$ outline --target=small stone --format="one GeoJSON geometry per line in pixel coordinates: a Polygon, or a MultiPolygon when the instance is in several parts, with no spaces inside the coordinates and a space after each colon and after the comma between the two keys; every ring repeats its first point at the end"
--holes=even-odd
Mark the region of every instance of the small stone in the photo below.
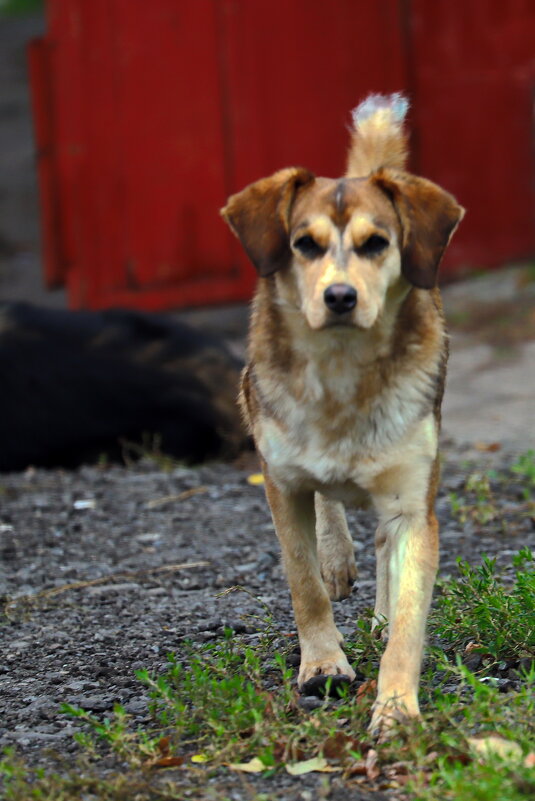
{"type": "Polygon", "coordinates": [[[302,696],[298,698],[298,706],[306,711],[312,711],[322,706],[324,702],[321,699],[314,695],[307,696],[302,696]]]}
{"type": "Polygon", "coordinates": [[[519,660],[517,671],[529,672],[535,669],[535,658],[531,657],[524,657],[519,660]]]}
{"type": "Polygon", "coordinates": [[[482,661],[482,657],[481,653],[475,652],[471,652],[467,657],[463,659],[464,664],[470,671],[475,672],[481,665],[482,661]]]}
{"type": "Polygon", "coordinates": [[[143,700],[139,699],[135,699],[128,702],[124,705],[127,713],[134,715],[141,715],[147,713],[147,702],[143,700]]]}

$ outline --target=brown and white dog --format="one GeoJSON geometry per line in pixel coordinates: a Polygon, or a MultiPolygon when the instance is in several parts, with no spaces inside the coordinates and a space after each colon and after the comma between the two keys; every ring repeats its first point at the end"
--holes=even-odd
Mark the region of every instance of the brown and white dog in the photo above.
{"type": "Polygon", "coordinates": [[[353,113],[354,126],[346,176],[340,179],[321,178],[302,168],[286,168],[230,197],[222,212],[260,275],[252,312],[248,364],[243,373],[240,403],[262,459],[267,496],[283,555],[301,647],[299,686],[306,693],[332,676],[348,682],[356,676],[341,647],[342,638],[335,625],[330,600],[348,596],[357,572],[343,504],[360,505],[370,499],[380,519],[376,535],[377,579],[375,621],[388,620],[388,643],[381,662],[371,730],[383,731],[394,717],[419,715],[417,695],[426,621],[438,562],[438,528],[434,507],[439,472],[437,447],[447,354],[447,340],[436,272],[449,239],[464,213],[453,197],[434,183],[406,172],[407,143],[402,124],[409,104],[401,95],[368,97],[353,113]]]}

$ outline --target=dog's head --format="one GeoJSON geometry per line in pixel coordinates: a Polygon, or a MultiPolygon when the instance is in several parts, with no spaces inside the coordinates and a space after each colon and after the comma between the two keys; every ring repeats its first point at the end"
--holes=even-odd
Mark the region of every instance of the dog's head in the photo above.
{"type": "Polygon", "coordinates": [[[401,171],[381,169],[364,178],[320,179],[303,168],[288,168],[249,186],[231,197],[221,213],[239,239],[261,278],[274,275],[280,299],[301,311],[312,330],[341,325],[370,329],[384,311],[388,291],[397,285],[429,289],[435,286],[438,267],[451,235],[464,213],[453,197],[432,182],[401,171]]]}

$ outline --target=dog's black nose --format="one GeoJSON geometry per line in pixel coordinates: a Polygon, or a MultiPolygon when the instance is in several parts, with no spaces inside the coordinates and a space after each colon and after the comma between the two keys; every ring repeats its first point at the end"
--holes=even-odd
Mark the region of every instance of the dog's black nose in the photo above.
{"type": "Polygon", "coordinates": [[[327,307],[336,314],[342,314],[348,312],[356,306],[357,300],[357,291],[351,285],[340,283],[330,285],[324,290],[324,301],[327,307]]]}

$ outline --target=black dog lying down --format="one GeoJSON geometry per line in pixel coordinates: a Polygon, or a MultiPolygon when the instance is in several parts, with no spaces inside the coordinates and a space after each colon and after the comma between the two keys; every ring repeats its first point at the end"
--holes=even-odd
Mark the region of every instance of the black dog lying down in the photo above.
{"type": "Polygon", "coordinates": [[[42,309],[25,303],[0,305],[0,471],[21,470],[30,465],[71,467],[96,460],[104,453],[111,460],[121,459],[125,442],[141,443],[157,437],[161,452],[193,464],[211,458],[233,458],[244,446],[246,440],[235,401],[241,364],[220,341],[186,325],[155,314],[116,310],[97,312],[75,312],[42,309]]]}

